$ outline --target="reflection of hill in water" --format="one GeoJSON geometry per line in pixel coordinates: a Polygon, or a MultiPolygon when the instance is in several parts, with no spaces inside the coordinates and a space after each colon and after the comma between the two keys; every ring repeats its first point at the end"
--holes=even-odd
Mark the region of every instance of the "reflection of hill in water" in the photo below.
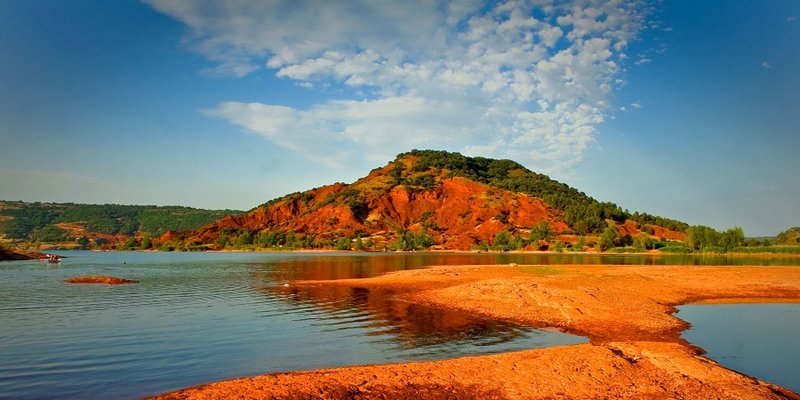
{"type": "Polygon", "coordinates": [[[254,268],[251,275],[254,290],[286,305],[300,318],[324,329],[346,334],[350,330],[355,335],[365,335],[372,338],[371,342],[389,344],[399,349],[411,351],[421,356],[448,353],[455,355],[479,352],[496,352],[509,350],[502,345],[522,339],[525,344],[517,343],[519,348],[537,347],[536,343],[523,339],[535,337],[541,340],[544,335],[561,335],[560,333],[539,331],[513,323],[492,320],[459,311],[428,307],[397,300],[395,291],[329,285],[283,286],[291,280],[324,280],[369,277],[389,272],[440,264],[469,264],[496,261],[481,255],[422,254],[415,255],[326,256],[302,257],[280,260],[268,268],[254,268]]]}
{"type": "Polygon", "coordinates": [[[370,331],[367,335],[386,341],[394,341],[401,347],[409,349],[428,346],[442,346],[454,342],[473,342],[477,346],[497,344],[519,338],[531,330],[516,324],[500,322],[477,317],[458,311],[423,306],[395,300],[393,291],[331,286],[318,286],[304,287],[276,287],[275,291],[288,302],[301,306],[314,306],[328,315],[314,315],[331,329],[340,330],[364,328],[370,331]]]}
{"type": "Polygon", "coordinates": [[[521,265],[800,265],[800,258],[792,257],[733,256],[727,255],[670,255],[554,253],[419,253],[274,253],[269,261],[254,266],[253,273],[259,275],[259,280],[268,282],[267,286],[295,280],[327,280],[371,277],[395,271],[421,268],[438,265],[486,265],[515,263],[521,265]]]}

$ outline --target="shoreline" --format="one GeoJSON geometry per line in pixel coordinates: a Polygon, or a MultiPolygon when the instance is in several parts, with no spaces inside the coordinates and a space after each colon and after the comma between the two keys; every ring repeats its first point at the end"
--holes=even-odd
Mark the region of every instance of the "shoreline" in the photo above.
{"type": "Polygon", "coordinates": [[[465,357],[447,360],[353,367],[271,374],[207,384],[153,397],[159,399],[249,398],[383,398],[494,398],[498,399],[557,398],[683,397],[688,398],[781,398],[800,399],[797,393],[729,369],[702,356],[703,351],[679,337],[689,324],[675,316],[677,306],[702,302],[800,302],[800,267],[593,266],[532,266],[452,266],[400,271],[372,278],[328,281],[302,281],[292,283],[300,287],[329,286],[392,289],[399,300],[466,311],[497,319],[513,321],[535,327],[553,328],[587,337],[590,343],[484,356],[465,357]]]}
{"type": "MultiPolygon", "coordinates": [[[[97,252],[119,251],[148,252],[188,252],[211,253],[345,253],[373,253],[378,254],[433,253],[474,254],[521,254],[544,255],[590,255],[595,256],[599,255],[612,256],[649,256],[653,257],[668,256],[724,257],[745,258],[749,257],[764,258],[800,258],[800,253],[766,252],[725,252],[721,253],[713,252],[699,252],[681,253],[663,252],[656,250],[647,250],[638,252],[588,251],[565,251],[560,252],[553,250],[515,250],[501,251],[497,250],[457,249],[401,250],[366,249],[360,250],[338,250],[330,248],[310,249],[259,248],[243,249],[228,249],[195,251],[191,250],[177,251],[165,251],[153,248],[124,250],[114,249],[90,249],[62,248],[54,244],[50,246],[45,246],[41,250],[60,251],[70,251],[83,250],[97,252]]],[[[30,251],[25,251],[40,254],[38,251],[30,251]]]]}

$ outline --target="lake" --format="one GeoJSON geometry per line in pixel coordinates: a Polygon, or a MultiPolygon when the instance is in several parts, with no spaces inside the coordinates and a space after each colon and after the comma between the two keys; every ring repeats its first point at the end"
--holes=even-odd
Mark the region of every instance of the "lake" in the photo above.
{"type": "Polygon", "coordinates": [[[611,264],[628,265],[783,264],[800,259],[744,257],[651,256],[630,255],[421,253],[188,253],[59,251],[68,258],[56,266],[38,261],[0,262],[0,398],[135,398],[208,382],[263,373],[353,365],[441,359],[585,342],[585,338],[478,317],[465,313],[424,307],[393,300],[392,292],[340,287],[285,287],[286,282],[297,279],[332,279],[376,276],[387,272],[436,265],[501,264],[611,264]],[[132,285],[70,285],[62,281],[76,275],[112,275],[142,281],[132,285]]]}
{"type": "MultiPolygon", "coordinates": [[[[283,287],[288,280],[366,277],[390,271],[447,263],[472,263],[477,259],[455,255],[393,254],[221,253],[63,252],[68,258],[57,266],[37,261],[0,263],[0,398],[133,398],[222,379],[279,371],[446,358],[583,342],[583,338],[475,317],[471,315],[392,301],[391,294],[355,288],[283,287]],[[92,274],[113,275],[139,280],[140,284],[112,286],[63,284],[67,277],[92,274]]],[[[479,257],[479,261],[488,262],[491,257],[479,257]]]]}
{"type": "Polygon", "coordinates": [[[723,304],[721,305],[688,305],[679,307],[678,317],[692,324],[691,328],[683,333],[682,337],[707,351],[706,356],[729,368],[786,387],[800,394],[800,345],[797,340],[800,329],[800,304],[723,304]]]}

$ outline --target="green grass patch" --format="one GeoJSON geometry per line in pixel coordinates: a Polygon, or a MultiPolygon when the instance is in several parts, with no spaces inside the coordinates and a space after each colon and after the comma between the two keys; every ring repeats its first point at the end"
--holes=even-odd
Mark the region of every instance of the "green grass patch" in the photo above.
{"type": "Polygon", "coordinates": [[[615,247],[608,250],[607,252],[612,253],[618,254],[633,253],[640,253],[645,252],[645,250],[641,248],[631,247],[628,246],[624,247],[615,247]]]}
{"type": "Polygon", "coordinates": [[[737,247],[730,250],[730,252],[735,253],[761,253],[784,254],[800,254],[800,246],[754,246],[752,247],[737,247]]]}

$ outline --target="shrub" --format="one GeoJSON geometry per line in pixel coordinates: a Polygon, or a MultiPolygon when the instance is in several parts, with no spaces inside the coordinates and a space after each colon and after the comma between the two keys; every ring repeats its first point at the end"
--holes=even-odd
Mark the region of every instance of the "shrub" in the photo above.
{"type": "Polygon", "coordinates": [[[336,241],[336,250],[350,250],[351,246],[351,241],[350,239],[346,237],[342,237],[336,241]]]}

